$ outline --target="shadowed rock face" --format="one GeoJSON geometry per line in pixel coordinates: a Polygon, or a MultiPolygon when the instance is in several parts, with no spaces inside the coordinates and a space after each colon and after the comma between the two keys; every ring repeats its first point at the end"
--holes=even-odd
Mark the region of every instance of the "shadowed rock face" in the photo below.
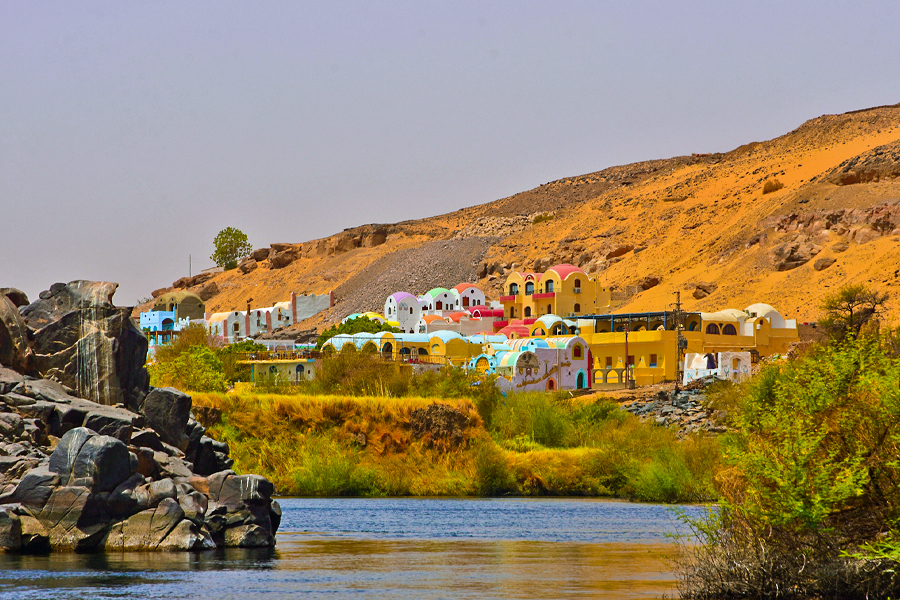
{"type": "Polygon", "coordinates": [[[106,282],[73,281],[68,284],[55,284],[47,291],[41,293],[40,299],[19,310],[32,336],[31,346],[34,353],[34,371],[41,377],[54,379],[77,391],[78,395],[101,404],[113,405],[122,403],[134,410],[138,409],[148,386],[148,376],[144,367],[148,344],[146,338],[134,325],[130,318],[130,309],[115,307],[111,301],[118,284],[106,282]]]}
{"type": "Polygon", "coordinates": [[[281,515],[271,482],[255,475],[234,475],[227,444],[209,438],[191,413],[191,398],[176,389],[150,389],[145,366],[147,339],[131,322],[129,309],[115,308],[110,300],[118,284],[79,281],[54,285],[37,300],[18,310],[7,294],[0,294],[0,551],[32,553],[53,550],[201,550],[227,546],[273,546],[281,515]]]}

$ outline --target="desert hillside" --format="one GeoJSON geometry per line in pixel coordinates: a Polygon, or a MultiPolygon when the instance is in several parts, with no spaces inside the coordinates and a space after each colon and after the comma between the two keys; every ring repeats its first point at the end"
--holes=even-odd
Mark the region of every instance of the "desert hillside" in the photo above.
{"type": "Polygon", "coordinates": [[[538,270],[563,262],[575,263],[616,289],[625,300],[621,311],[663,310],[680,290],[687,309],[743,308],[758,301],[772,304],[790,318],[813,322],[822,296],[847,283],[864,283],[893,295],[890,307],[895,321],[900,317],[900,104],[815,118],[775,140],[750,143],[725,153],[691,155],[614,167],[590,174],[564,178],[506,198],[422,220],[360,226],[323,239],[294,243],[278,243],[258,250],[235,271],[180,280],[173,285],[200,293],[212,311],[240,309],[252,298],[252,306],[265,306],[287,298],[290,293],[335,293],[336,307],[314,321],[294,328],[319,327],[354,312],[382,309],[385,296],[400,289],[418,294],[438,286],[451,286],[464,280],[478,281],[494,300],[509,269],[538,270]]]}

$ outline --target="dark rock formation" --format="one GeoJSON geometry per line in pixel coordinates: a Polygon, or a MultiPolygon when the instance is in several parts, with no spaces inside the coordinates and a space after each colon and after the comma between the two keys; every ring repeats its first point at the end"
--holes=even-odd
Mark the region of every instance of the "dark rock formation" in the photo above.
{"type": "Polygon", "coordinates": [[[460,445],[464,439],[463,431],[469,424],[469,418],[461,411],[447,404],[441,403],[434,403],[426,407],[417,409],[412,412],[410,420],[410,426],[415,436],[424,439],[427,446],[446,450],[460,445]]]}
{"type": "Polygon", "coordinates": [[[149,380],[144,366],[148,344],[146,338],[134,325],[130,317],[130,309],[113,307],[112,296],[119,284],[103,282],[74,281],[68,284],[55,284],[36,301],[20,310],[33,340],[31,346],[35,354],[34,369],[39,376],[57,381],[77,391],[78,395],[101,404],[113,405],[123,403],[136,410],[149,380]]]}
{"type": "Polygon", "coordinates": [[[0,296],[6,296],[14,305],[17,308],[28,305],[29,301],[26,294],[17,288],[3,287],[0,290],[0,296]]]}
{"type": "Polygon", "coordinates": [[[114,308],[110,299],[118,284],[76,282],[51,286],[38,301],[23,307],[20,315],[6,295],[0,295],[0,379],[0,550],[30,553],[54,550],[200,550],[226,546],[273,546],[281,512],[272,498],[272,483],[257,475],[234,475],[227,445],[205,436],[205,429],[191,417],[191,398],[177,390],[149,388],[143,366],[148,342],[129,320],[127,309],[114,308]]]}

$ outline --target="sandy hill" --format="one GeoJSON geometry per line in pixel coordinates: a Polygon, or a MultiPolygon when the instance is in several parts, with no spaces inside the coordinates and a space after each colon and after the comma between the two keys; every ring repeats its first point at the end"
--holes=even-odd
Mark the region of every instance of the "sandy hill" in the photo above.
{"type": "Polygon", "coordinates": [[[264,306],[287,298],[290,292],[323,293],[335,290],[337,306],[319,319],[295,327],[323,326],[353,312],[382,309],[387,294],[400,290],[418,293],[467,280],[478,281],[494,299],[509,269],[539,270],[561,262],[573,262],[617,289],[625,301],[622,311],[660,310],[670,304],[679,289],[687,309],[743,308],[755,302],[767,302],[800,322],[816,320],[821,297],[847,283],[863,283],[891,293],[893,318],[900,315],[900,104],[816,118],[777,139],[745,145],[726,153],[691,155],[614,167],[586,175],[564,178],[503,199],[422,220],[360,226],[319,240],[261,248],[238,270],[180,280],[173,286],[201,292],[212,311],[243,308],[250,297],[254,306],[264,306]]]}

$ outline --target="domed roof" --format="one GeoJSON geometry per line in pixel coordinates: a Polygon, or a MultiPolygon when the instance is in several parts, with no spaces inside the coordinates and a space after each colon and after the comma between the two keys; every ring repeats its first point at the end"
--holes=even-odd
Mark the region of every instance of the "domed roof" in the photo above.
{"type": "Polygon", "coordinates": [[[559,275],[560,279],[564,281],[572,274],[575,273],[586,275],[582,269],[576,266],[569,264],[561,264],[548,268],[547,271],[552,271],[559,275]]]}
{"type": "Polygon", "coordinates": [[[166,293],[161,295],[155,299],[155,305],[173,302],[179,305],[187,299],[196,300],[196,302],[202,304],[203,302],[201,298],[196,294],[189,291],[183,290],[181,291],[175,291],[166,293]]]}
{"type": "Polygon", "coordinates": [[[443,288],[434,288],[425,293],[424,296],[430,298],[434,298],[439,295],[445,293],[449,293],[447,289],[443,288]]]}
{"type": "Polygon", "coordinates": [[[453,322],[458,323],[462,317],[468,317],[470,316],[468,312],[463,312],[455,312],[450,314],[447,318],[453,322]]]}
{"type": "Polygon", "coordinates": [[[417,300],[417,298],[411,294],[407,292],[397,292],[388,297],[392,299],[399,303],[400,301],[408,298],[412,298],[413,300],[417,300]]]}
{"type": "Polygon", "coordinates": [[[445,321],[445,319],[439,315],[425,315],[421,320],[425,322],[427,324],[429,324],[435,321],[440,320],[445,321]]]}
{"type": "Polygon", "coordinates": [[[461,293],[465,290],[469,288],[475,288],[481,290],[478,286],[472,283],[461,283],[453,287],[454,290],[461,293]]]}

